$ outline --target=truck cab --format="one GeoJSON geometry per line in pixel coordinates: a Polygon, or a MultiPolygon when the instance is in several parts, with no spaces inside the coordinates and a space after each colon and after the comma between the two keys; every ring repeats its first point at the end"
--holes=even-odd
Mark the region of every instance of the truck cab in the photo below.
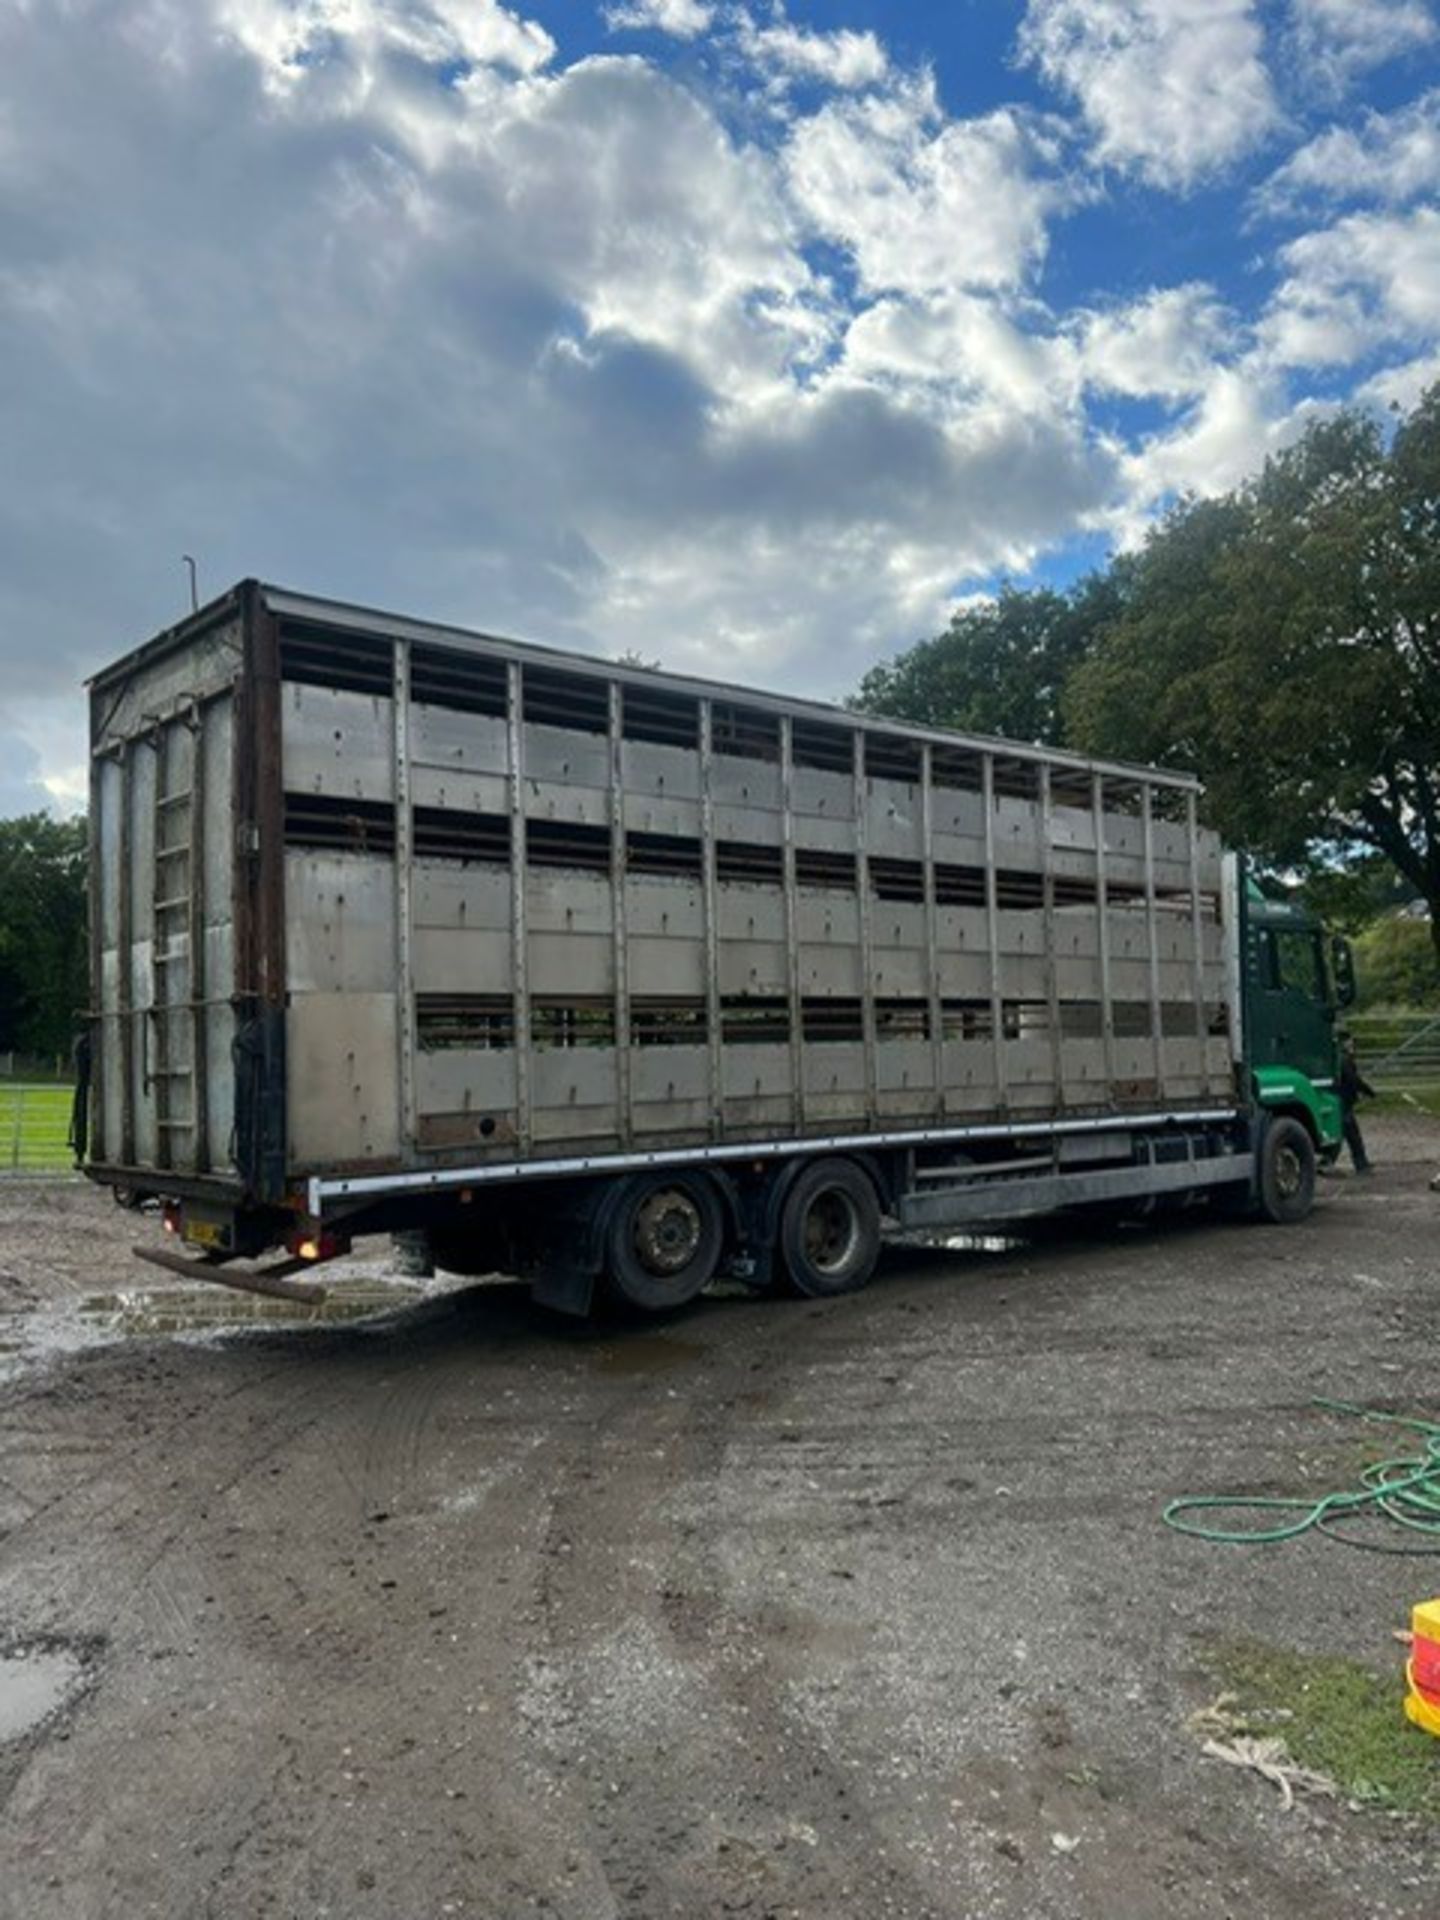
{"type": "Polygon", "coordinates": [[[1342,1113],[1336,1088],[1339,1062],[1338,1015],[1354,998],[1353,964],[1348,943],[1338,935],[1328,941],[1321,923],[1301,905],[1269,897],[1248,876],[1242,888],[1240,928],[1244,1055],[1257,1105],[1268,1113],[1289,1113],[1306,1125],[1321,1161],[1334,1160],[1342,1139],[1342,1113]]]}

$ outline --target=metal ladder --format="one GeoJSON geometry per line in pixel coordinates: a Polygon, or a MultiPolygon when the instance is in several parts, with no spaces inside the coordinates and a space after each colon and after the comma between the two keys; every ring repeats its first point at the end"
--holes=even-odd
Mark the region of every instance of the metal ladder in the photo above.
{"type": "Polygon", "coordinates": [[[155,744],[150,1025],[153,1041],[147,1076],[154,1100],[158,1166],[175,1166],[177,1143],[184,1151],[183,1164],[200,1171],[205,1159],[201,1007],[204,991],[204,947],[200,787],[199,715],[193,712],[163,723],[156,732],[155,744]]]}

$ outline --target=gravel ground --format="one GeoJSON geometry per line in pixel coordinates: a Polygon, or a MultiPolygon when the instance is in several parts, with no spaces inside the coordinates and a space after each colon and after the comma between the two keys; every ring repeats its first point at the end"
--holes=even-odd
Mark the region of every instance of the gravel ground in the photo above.
{"type": "Polygon", "coordinates": [[[1174,1493],[1348,1482],[1366,1436],[1308,1404],[1316,1392],[1421,1412],[1432,1409],[1440,1125],[1373,1121],[1376,1177],[1326,1181],[1313,1220],[1290,1231],[1208,1223],[983,1251],[896,1249],[866,1295],[826,1304],[717,1297],[661,1329],[575,1328],[543,1318],[511,1284],[388,1293],[382,1260],[353,1266],[341,1292],[379,1317],[275,1326],[215,1319],[252,1306],[167,1286],[127,1251],[159,1230],[76,1182],[0,1187],[0,1649],[31,1683],[54,1670],[54,1711],[5,1738],[0,1658],[0,1913],[21,1920],[143,1916],[699,1920],[715,1915],[834,1917],[1346,1920],[1436,1913],[1434,1839],[1404,1822],[1313,1801],[1286,1813],[1267,1784],[1204,1758],[1186,1718],[1216,1693],[1202,1654],[1213,1635],[1356,1656],[1401,1678],[1392,1629],[1440,1585],[1435,1563],[1384,1559],[1314,1539],[1250,1552],[1182,1541],[1158,1521],[1174,1493]]]}

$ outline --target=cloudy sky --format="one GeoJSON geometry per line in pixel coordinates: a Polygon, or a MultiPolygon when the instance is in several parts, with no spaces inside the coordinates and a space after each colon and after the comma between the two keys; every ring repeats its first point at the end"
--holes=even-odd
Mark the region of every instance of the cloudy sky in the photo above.
{"type": "Polygon", "coordinates": [[[843,694],[874,659],[942,626],[949,605],[1002,579],[1065,581],[1129,539],[1176,490],[1224,488],[1326,405],[1408,403],[1440,370],[1440,0],[579,0],[0,0],[0,814],[83,791],[80,677],[184,610],[183,551],[197,555],[205,593],[252,573],[314,591],[781,688],[843,694]]]}

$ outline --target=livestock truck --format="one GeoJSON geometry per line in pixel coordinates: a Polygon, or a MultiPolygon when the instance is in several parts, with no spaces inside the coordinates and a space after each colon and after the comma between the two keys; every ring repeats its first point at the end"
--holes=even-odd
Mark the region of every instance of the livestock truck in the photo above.
{"type": "Polygon", "coordinates": [[[525,1274],[541,1302],[584,1313],[598,1288],[639,1310],[671,1310],[720,1273],[826,1296],[864,1284],[886,1229],[960,1232],[1072,1210],[1151,1211],[1199,1201],[1288,1223],[1309,1211],[1317,1163],[1338,1150],[1334,1017],[1351,992],[1348,951],[1297,909],[1265,900],[1197,816],[1198,782],[1186,775],[922,726],[399,617],[247,581],[109,666],[90,682],[92,1010],[78,1113],[85,1170],[123,1199],[159,1198],[169,1233],[145,1257],[230,1284],[315,1297],[296,1276],[372,1232],[423,1231],[446,1269],[525,1274]]]}

